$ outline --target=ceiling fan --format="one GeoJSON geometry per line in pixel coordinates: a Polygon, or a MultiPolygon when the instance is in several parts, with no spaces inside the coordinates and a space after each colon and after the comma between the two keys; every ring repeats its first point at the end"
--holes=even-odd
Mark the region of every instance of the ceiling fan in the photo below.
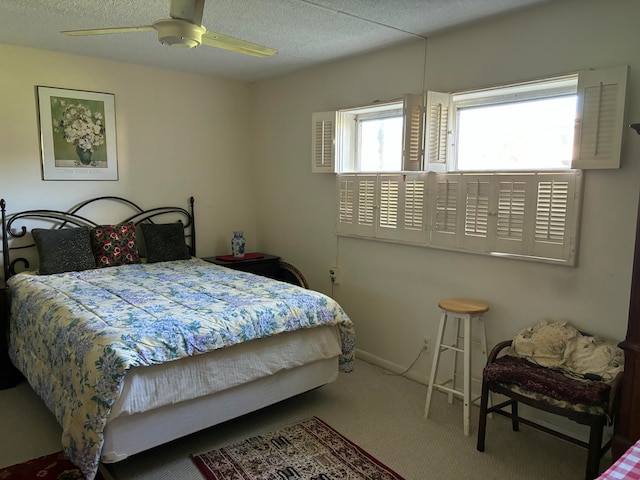
{"type": "Polygon", "coordinates": [[[236,38],[207,30],[202,24],[202,20],[204,5],[204,0],[171,0],[170,9],[170,18],[158,20],[149,25],[76,30],[64,31],[60,33],[72,36],[79,36],[139,32],[156,30],[158,34],[158,39],[162,44],[180,48],[193,48],[204,45],[233,51],[239,53],[261,57],[265,57],[275,54],[277,50],[236,38]]]}

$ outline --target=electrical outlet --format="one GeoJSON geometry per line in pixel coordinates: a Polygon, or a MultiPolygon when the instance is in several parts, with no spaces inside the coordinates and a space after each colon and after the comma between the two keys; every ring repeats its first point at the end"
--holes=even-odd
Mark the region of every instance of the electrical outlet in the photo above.
{"type": "Polygon", "coordinates": [[[340,271],[338,267],[334,266],[333,266],[329,268],[329,273],[330,279],[332,284],[339,284],[340,280],[340,271]]]}
{"type": "Polygon", "coordinates": [[[422,338],[423,344],[423,350],[428,353],[430,350],[431,338],[427,336],[423,336],[422,338]]]}

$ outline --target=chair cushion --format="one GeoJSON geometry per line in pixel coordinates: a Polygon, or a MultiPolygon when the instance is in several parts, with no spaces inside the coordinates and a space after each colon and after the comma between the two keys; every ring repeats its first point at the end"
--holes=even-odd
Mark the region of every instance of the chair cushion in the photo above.
{"type": "Polygon", "coordinates": [[[485,366],[483,373],[483,381],[512,385],[523,391],[532,393],[531,398],[538,398],[536,394],[546,396],[561,402],[566,402],[570,404],[583,404],[589,406],[602,406],[608,401],[610,389],[609,385],[601,381],[581,380],[570,378],[558,371],[536,365],[522,358],[506,355],[485,366]]]}

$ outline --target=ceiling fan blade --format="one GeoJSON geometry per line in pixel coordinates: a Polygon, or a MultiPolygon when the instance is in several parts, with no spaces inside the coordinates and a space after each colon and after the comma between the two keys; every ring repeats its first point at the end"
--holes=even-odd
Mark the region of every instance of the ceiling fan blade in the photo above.
{"type": "Polygon", "coordinates": [[[202,35],[202,44],[205,45],[228,50],[244,54],[261,57],[265,57],[273,55],[277,53],[277,50],[257,44],[246,41],[214,32],[208,31],[202,35]]]}
{"type": "Polygon", "coordinates": [[[202,23],[204,4],[204,0],[172,0],[170,7],[170,17],[176,19],[180,19],[188,21],[196,25],[200,26],[202,23]]]}
{"type": "Polygon", "coordinates": [[[125,33],[144,31],[150,31],[155,30],[154,26],[150,25],[143,26],[119,27],[108,28],[90,29],[62,31],[63,34],[71,36],[100,35],[105,34],[125,33]]]}

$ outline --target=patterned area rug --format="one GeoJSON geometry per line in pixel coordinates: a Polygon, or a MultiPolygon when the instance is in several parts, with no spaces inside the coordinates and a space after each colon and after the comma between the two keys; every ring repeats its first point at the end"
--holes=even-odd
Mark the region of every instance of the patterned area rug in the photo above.
{"type": "MultiPolygon", "coordinates": [[[[62,452],[59,452],[30,460],[26,462],[14,465],[0,470],[0,480],[35,480],[39,479],[48,480],[80,480],[85,478],[81,472],[75,465],[65,458],[62,452]]],[[[99,472],[95,478],[97,480],[105,480],[99,472]]]]}
{"type": "Polygon", "coordinates": [[[190,457],[208,480],[261,480],[284,479],[311,480],[404,480],[401,476],[394,472],[318,418],[314,417],[299,423],[285,427],[265,435],[250,438],[239,443],[190,457]]]}

